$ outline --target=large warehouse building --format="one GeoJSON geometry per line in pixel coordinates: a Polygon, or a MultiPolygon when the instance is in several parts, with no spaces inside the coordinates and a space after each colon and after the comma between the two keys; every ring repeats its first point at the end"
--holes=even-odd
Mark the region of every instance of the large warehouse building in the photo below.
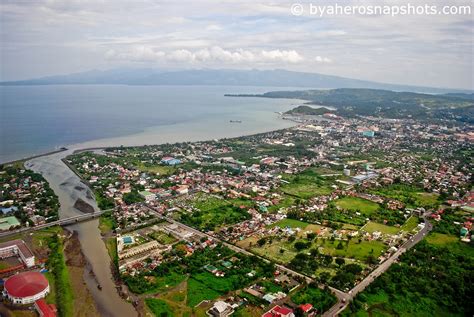
{"type": "Polygon", "coordinates": [[[39,299],[44,298],[48,294],[50,290],[48,281],[44,275],[38,272],[25,272],[14,275],[6,280],[4,286],[4,295],[14,304],[30,304],[34,302],[39,299]]]}

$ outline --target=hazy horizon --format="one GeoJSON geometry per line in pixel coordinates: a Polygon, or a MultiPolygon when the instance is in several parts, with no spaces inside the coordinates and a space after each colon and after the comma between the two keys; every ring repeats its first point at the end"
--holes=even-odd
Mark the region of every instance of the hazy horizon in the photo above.
{"type": "MultiPolygon", "coordinates": [[[[169,71],[207,68],[214,69],[280,69],[309,72],[384,83],[473,90],[473,14],[441,15],[418,14],[400,15],[335,15],[315,16],[310,14],[308,4],[302,1],[304,12],[292,12],[295,3],[284,1],[225,1],[218,4],[207,0],[189,2],[155,1],[136,2],[130,1],[43,1],[29,2],[4,1],[0,4],[1,26],[1,60],[0,81],[10,81],[81,72],[93,69],[136,68],[157,68],[169,71]]],[[[470,1],[447,1],[446,5],[471,6],[470,1]]],[[[345,5],[358,5],[358,1],[341,1],[345,5]]],[[[427,5],[421,1],[410,1],[414,5],[427,5]]],[[[380,4],[374,1],[366,1],[363,5],[380,4]]],[[[323,1],[317,5],[331,5],[330,1],[323,1]]],[[[390,4],[402,5],[406,2],[398,1],[390,4]]]]}

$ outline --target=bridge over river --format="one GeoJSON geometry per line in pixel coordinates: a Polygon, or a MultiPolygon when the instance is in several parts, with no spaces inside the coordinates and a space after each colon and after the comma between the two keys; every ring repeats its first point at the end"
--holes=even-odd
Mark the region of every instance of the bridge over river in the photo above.
{"type": "Polygon", "coordinates": [[[103,211],[98,211],[91,213],[82,214],[61,219],[51,222],[36,226],[32,227],[23,227],[19,229],[12,230],[3,232],[0,233],[0,238],[11,236],[16,234],[29,232],[43,229],[58,225],[61,226],[66,226],[95,219],[99,217],[104,213],[111,210],[105,210],[103,211]]]}

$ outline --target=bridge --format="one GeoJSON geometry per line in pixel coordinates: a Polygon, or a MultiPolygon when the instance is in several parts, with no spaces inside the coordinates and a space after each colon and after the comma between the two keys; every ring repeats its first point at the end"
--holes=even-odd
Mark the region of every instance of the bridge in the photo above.
{"type": "Polygon", "coordinates": [[[22,233],[25,233],[39,230],[59,225],[60,226],[66,226],[82,222],[87,221],[98,218],[104,213],[112,210],[113,209],[107,210],[99,211],[92,213],[88,213],[70,217],[61,219],[51,222],[36,226],[32,227],[23,227],[19,229],[11,230],[0,233],[0,238],[6,237],[22,233]]]}

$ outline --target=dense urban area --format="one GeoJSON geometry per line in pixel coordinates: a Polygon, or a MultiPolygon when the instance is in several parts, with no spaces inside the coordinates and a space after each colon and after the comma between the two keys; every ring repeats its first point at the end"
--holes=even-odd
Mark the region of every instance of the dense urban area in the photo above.
{"type": "MultiPolygon", "coordinates": [[[[79,151],[63,160],[92,191],[101,211],[99,228],[111,259],[119,293],[143,316],[282,316],[473,316],[474,247],[471,237],[474,207],[474,193],[472,186],[474,130],[471,125],[450,120],[425,120],[409,117],[387,119],[366,114],[355,116],[324,108],[315,108],[305,105],[281,115],[283,119],[295,121],[296,125],[292,128],[237,138],[135,147],[120,147],[79,151]]],[[[77,237],[58,226],[47,225],[58,220],[59,200],[43,177],[25,168],[21,162],[4,165],[0,173],[0,234],[0,273],[4,280],[4,309],[18,316],[32,316],[43,310],[61,316],[86,316],[80,312],[94,305],[78,273],[86,263],[77,250],[77,237]],[[29,277],[37,284],[46,276],[47,292],[29,302],[14,295],[14,278],[18,272],[42,275],[29,277]]],[[[96,213],[86,202],[79,202],[75,208],[86,213],[96,213]]]]}

